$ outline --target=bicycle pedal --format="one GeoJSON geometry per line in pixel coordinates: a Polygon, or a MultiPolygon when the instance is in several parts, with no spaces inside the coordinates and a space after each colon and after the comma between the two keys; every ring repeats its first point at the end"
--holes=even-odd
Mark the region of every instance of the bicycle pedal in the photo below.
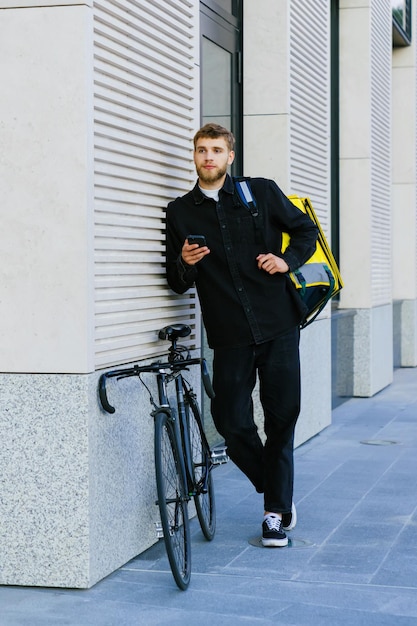
{"type": "Polygon", "coordinates": [[[229,457],[226,452],[227,448],[225,447],[218,447],[220,448],[215,448],[211,450],[211,460],[213,465],[220,465],[228,462],[229,461],[229,457]]]}
{"type": "Polygon", "coordinates": [[[157,522],[155,522],[156,531],[156,535],[158,539],[160,539],[164,537],[164,535],[161,522],[159,521],[157,522]]]}

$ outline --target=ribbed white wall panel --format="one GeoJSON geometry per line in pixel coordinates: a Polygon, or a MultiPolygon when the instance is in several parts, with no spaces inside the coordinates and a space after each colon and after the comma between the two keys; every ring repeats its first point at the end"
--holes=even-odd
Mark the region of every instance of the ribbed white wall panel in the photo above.
{"type": "Polygon", "coordinates": [[[309,196],[318,215],[324,230],[329,234],[330,208],[330,38],[330,3],[326,0],[318,0],[314,2],[307,0],[298,0],[290,2],[290,164],[290,192],[303,196],[309,196]]]}
{"type": "Polygon", "coordinates": [[[174,296],[167,290],[164,269],[164,209],[170,200],[186,192],[194,184],[195,172],[192,163],[192,138],[196,122],[196,98],[198,91],[196,64],[198,45],[197,19],[198,3],[188,0],[96,0],[94,4],[95,189],[95,218],[96,324],[95,347],[97,368],[123,363],[153,355],[164,350],[156,341],[156,331],[167,323],[185,321],[194,327],[193,343],[199,341],[199,321],[195,292],[179,297],[174,296]]]}
{"type": "Polygon", "coordinates": [[[372,305],[376,306],[391,302],[392,296],[391,214],[391,79],[392,53],[391,34],[392,26],[391,3],[386,0],[375,0],[371,5],[371,166],[371,225],[372,241],[371,245],[372,261],[372,305]]]}

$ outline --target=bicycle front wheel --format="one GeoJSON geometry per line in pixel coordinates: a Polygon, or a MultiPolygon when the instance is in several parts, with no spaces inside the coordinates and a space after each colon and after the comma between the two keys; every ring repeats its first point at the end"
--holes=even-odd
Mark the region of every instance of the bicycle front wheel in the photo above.
{"type": "Polygon", "coordinates": [[[215,534],[216,526],[216,515],[214,489],[211,467],[211,462],[210,451],[207,444],[203,428],[201,416],[199,408],[194,398],[191,396],[187,398],[188,404],[188,416],[192,459],[193,463],[194,481],[196,492],[194,496],[197,514],[201,529],[205,537],[208,541],[212,540],[215,534]]]}
{"type": "Polygon", "coordinates": [[[158,500],[165,545],[172,573],[176,583],[180,589],[185,590],[188,586],[191,574],[191,540],[188,513],[188,501],[185,495],[179,460],[179,453],[172,423],[167,413],[161,411],[155,415],[155,464],[158,500]]]}

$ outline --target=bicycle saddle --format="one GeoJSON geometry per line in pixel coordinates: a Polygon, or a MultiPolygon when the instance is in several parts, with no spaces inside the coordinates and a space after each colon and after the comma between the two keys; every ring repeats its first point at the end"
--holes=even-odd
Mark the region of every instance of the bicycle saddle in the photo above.
{"type": "Polygon", "coordinates": [[[160,330],[158,335],[160,340],[167,340],[174,341],[180,337],[186,337],[191,334],[191,329],[188,325],[184,324],[172,324],[174,325],[169,325],[165,327],[160,330]]]}

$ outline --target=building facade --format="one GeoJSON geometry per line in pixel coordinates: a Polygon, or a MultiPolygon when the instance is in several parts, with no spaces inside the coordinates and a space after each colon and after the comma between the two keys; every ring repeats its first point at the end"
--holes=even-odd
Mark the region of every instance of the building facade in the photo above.
{"type": "MultiPolygon", "coordinates": [[[[166,346],[156,339],[159,327],[182,320],[192,326],[189,348],[209,357],[195,291],[178,296],[168,290],[164,275],[164,209],[169,201],[195,185],[191,138],[202,122],[212,119],[231,127],[236,135],[238,156],[233,173],[274,178],[286,193],[309,196],[338,258],[345,286],[337,300],[301,336],[303,398],[296,443],[300,444],[330,425],[332,406],[349,396],[372,396],[391,382],[394,367],[417,366],[416,89],[415,27],[411,17],[416,2],[381,0],[264,0],[260,3],[235,0],[4,0],[0,12],[0,74],[4,88],[0,102],[0,184],[2,203],[0,365],[0,481],[1,489],[0,584],[89,587],[157,541],[152,426],[147,395],[132,378],[111,386],[116,415],[103,413],[97,398],[97,380],[105,369],[162,355],[166,346]]],[[[214,444],[218,440],[206,410],[207,429],[214,444]]]]}

